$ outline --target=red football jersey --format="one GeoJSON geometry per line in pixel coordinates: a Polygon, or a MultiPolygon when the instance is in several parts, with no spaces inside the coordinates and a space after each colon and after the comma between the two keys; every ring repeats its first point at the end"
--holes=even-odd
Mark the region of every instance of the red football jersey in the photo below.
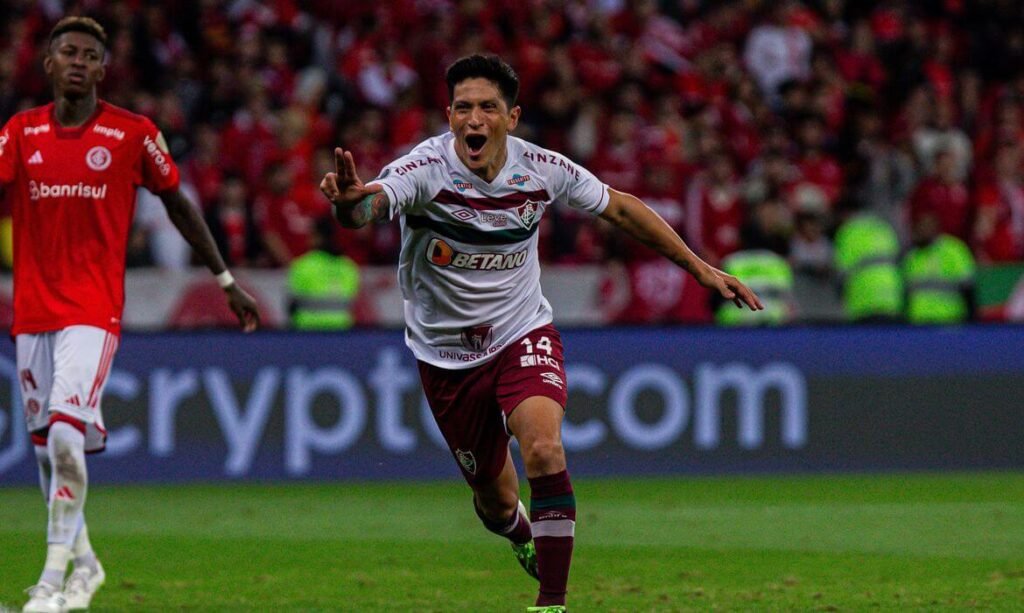
{"type": "Polygon", "coordinates": [[[151,120],[101,101],[92,117],[79,128],[62,128],[55,119],[53,103],[14,115],[0,133],[0,183],[13,210],[14,238],[14,321],[10,334],[50,332],[74,325],[91,325],[119,334],[124,301],[124,281],[126,248],[135,208],[136,187],[142,186],[156,193],[178,188],[179,171],[168,153],[164,139],[151,120]]]}

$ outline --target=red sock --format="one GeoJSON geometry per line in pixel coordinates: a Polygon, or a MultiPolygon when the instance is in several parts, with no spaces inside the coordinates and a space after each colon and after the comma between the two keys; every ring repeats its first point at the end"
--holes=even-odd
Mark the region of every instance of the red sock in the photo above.
{"type": "Polygon", "coordinates": [[[540,590],[536,606],[564,605],[574,540],[574,529],[576,516],[575,499],[568,472],[564,471],[556,474],[529,479],[531,490],[530,516],[537,555],[540,590]]]}
{"type": "Polygon", "coordinates": [[[512,542],[516,544],[522,544],[530,541],[532,537],[530,523],[527,518],[518,510],[505,522],[494,522],[485,517],[477,505],[474,498],[474,508],[480,520],[489,531],[509,539],[512,542]]]}

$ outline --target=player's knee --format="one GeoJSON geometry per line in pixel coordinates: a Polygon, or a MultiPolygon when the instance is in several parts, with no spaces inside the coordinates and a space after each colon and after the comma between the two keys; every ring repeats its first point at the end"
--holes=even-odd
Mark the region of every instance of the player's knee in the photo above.
{"type": "Polygon", "coordinates": [[[485,495],[476,494],[475,503],[480,514],[489,521],[496,522],[502,522],[511,517],[518,507],[519,496],[517,491],[506,491],[502,490],[485,495]]]}
{"type": "Polygon", "coordinates": [[[74,426],[64,421],[58,421],[51,426],[48,437],[48,453],[53,472],[61,479],[74,483],[81,483],[85,481],[86,471],[84,456],[84,435],[74,426]]]}
{"type": "Polygon", "coordinates": [[[523,459],[528,468],[543,470],[557,465],[564,464],[564,450],[560,441],[556,439],[537,439],[522,447],[523,459]]]}

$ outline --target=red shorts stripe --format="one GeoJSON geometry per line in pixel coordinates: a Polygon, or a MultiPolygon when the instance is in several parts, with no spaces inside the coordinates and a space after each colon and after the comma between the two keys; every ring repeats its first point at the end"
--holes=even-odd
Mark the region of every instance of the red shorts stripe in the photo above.
{"type": "Polygon", "coordinates": [[[59,412],[51,412],[49,420],[49,424],[51,427],[58,422],[64,422],[74,427],[84,435],[86,434],[86,427],[84,422],[73,417],[59,412]]]}
{"type": "Polygon", "coordinates": [[[94,408],[97,406],[99,399],[99,392],[107,377],[117,345],[117,341],[116,337],[108,332],[105,336],[100,362],[87,402],[87,407],[94,408]]]}
{"type": "Polygon", "coordinates": [[[99,368],[91,390],[87,406],[94,408],[98,405],[100,392],[108,376],[113,359],[118,343],[118,338],[114,335],[108,332],[105,337],[104,341],[104,345],[99,368]]]}

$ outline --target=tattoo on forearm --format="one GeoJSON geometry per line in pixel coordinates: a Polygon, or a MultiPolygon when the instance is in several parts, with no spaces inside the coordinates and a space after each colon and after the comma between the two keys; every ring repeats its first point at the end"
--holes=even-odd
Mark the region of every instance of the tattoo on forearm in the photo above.
{"type": "Polygon", "coordinates": [[[356,204],[347,210],[347,219],[342,219],[339,215],[339,220],[345,225],[351,225],[351,227],[362,227],[368,223],[381,220],[386,218],[389,206],[389,200],[387,196],[383,191],[366,196],[356,204]]]}

